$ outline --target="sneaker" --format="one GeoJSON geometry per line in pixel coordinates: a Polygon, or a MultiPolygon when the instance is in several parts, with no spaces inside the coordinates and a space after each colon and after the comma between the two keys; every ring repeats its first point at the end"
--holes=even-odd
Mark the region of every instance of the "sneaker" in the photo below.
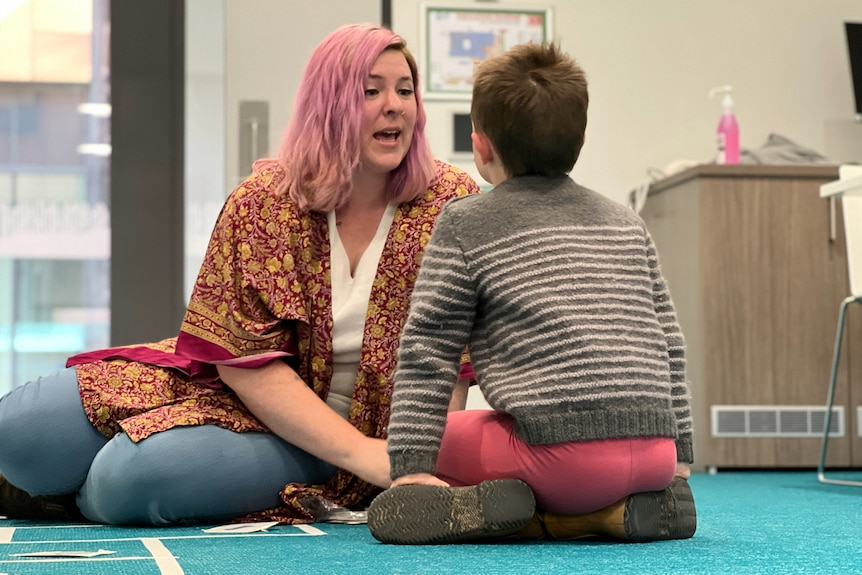
{"type": "Polygon", "coordinates": [[[56,496],[32,496],[25,491],[14,486],[0,474],[0,515],[12,519],[47,520],[69,520],[78,521],[84,519],[75,503],[75,494],[56,496]]]}
{"type": "Polygon", "coordinates": [[[392,544],[432,544],[453,543],[511,535],[519,531],[530,522],[535,512],[535,499],[532,491],[526,483],[515,479],[487,480],[475,486],[459,487],[445,487],[415,484],[400,486],[384,491],[373,500],[368,510],[368,525],[372,535],[381,542],[392,544]]]}
{"type": "Polygon", "coordinates": [[[627,498],[625,506],[624,525],[627,540],[634,542],[643,542],[690,538],[695,534],[697,524],[696,511],[693,496],[688,483],[684,478],[676,477],[668,487],[661,491],[647,492],[634,494],[627,498]]]}

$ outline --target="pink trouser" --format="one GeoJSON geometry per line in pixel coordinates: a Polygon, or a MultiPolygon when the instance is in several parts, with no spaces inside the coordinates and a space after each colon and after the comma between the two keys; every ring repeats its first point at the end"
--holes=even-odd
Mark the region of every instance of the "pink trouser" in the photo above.
{"type": "Polygon", "coordinates": [[[647,437],[612,439],[544,445],[530,445],[518,438],[514,431],[514,422],[511,417],[491,410],[450,411],[437,463],[437,476],[454,486],[473,485],[488,479],[503,478],[517,478],[527,483],[534,491],[538,507],[545,511],[563,514],[582,514],[602,509],[631,494],[664,489],[672,481],[676,467],[676,447],[673,438],[647,437]]]}

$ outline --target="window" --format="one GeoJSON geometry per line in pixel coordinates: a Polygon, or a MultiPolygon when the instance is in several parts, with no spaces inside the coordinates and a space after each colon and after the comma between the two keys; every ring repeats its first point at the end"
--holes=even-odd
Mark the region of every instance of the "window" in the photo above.
{"type": "Polygon", "coordinates": [[[69,354],[109,345],[110,268],[109,182],[110,126],[108,44],[108,0],[0,0],[0,393],[40,376],[62,368],[69,354]]]}

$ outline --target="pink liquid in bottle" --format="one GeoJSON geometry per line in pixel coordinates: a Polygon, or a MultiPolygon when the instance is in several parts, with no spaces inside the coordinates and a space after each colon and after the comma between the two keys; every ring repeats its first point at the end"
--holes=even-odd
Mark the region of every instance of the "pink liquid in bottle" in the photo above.
{"type": "Polygon", "coordinates": [[[718,153],[717,163],[731,165],[738,164],[740,160],[739,133],[739,129],[737,121],[731,110],[725,109],[722,115],[717,129],[718,145],[719,155],[718,153]]]}

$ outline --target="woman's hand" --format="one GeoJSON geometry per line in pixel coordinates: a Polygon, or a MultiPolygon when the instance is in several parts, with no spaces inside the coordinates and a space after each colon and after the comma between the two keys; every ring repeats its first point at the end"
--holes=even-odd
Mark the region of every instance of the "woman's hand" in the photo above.
{"type": "Polygon", "coordinates": [[[438,486],[445,487],[450,487],[450,485],[442,480],[433,475],[426,473],[416,473],[402,476],[393,481],[390,487],[395,487],[403,485],[417,484],[438,486]]]}

